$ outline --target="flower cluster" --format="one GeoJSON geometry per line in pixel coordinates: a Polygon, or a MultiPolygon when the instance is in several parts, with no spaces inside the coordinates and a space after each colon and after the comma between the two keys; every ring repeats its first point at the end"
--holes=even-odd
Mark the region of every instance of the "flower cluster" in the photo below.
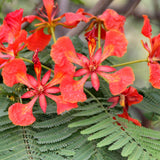
{"type": "MultiPolygon", "coordinates": [[[[3,78],[3,83],[10,87],[18,83],[25,85],[29,90],[21,96],[21,99],[30,99],[30,102],[23,104],[18,102],[10,106],[8,111],[10,120],[16,125],[24,126],[33,124],[36,120],[32,112],[33,107],[36,101],[39,100],[39,104],[43,112],[46,113],[47,105],[46,96],[56,102],[57,106],[57,113],[60,114],[73,108],[78,107],[78,102],[84,102],[87,98],[84,88],[86,82],[90,81],[93,88],[98,91],[100,87],[99,77],[103,78],[109,85],[110,92],[114,95],[107,100],[114,103],[108,108],[113,108],[118,102],[123,108],[123,113],[117,116],[127,119],[137,125],[141,126],[139,121],[130,117],[128,113],[129,106],[141,102],[143,98],[132,85],[135,79],[132,68],[127,66],[118,70],[106,63],[106,59],[111,56],[122,57],[127,51],[127,46],[128,42],[124,33],[124,29],[125,17],[120,15],[112,9],[108,9],[101,15],[95,16],[86,12],[82,9],[79,9],[76,13],[68,12],[56,18],[55,17],[58,10],[54,0],[43,0],[44,5],[39,11],[39,16],[31,15],[23,17],[23,8],[10,13],[5,17],[3,23],[0,27],[0,67],[2,70],[1,74],[3,78]],[[77,26],[82,20],[84,23],[91,22],[85,32],[86,43],[88,44],[88,55],[77,53],[69,37],[60,37],[57,41],[55,35],[56,26],[59,25],[71,29],[77,26]],[[54,42],[51,47],[50,56],[53,61],[54,67],[53,71],[49,70],[41,77],[42,65],[38,56],[38,55],[49,43],[52,37],[54,42]],[[26,59],[22,57],[21,58],[19,53],[23,53],[26,48],[34,53],[31,61],[34,65],[34,69],[36,76],[36,78],[27,73],[27,68],[25,63],[26,59]],[[21,28],[23,23],[27,22],[31,23],[35,21],[35,29],[29,33],[25,30],[21,28]],[[54,72],[54,77],[50,79],[52,71],[54,72]],[[101,41],[105,41],[102,48],[101,41]]],[[[160,35],[151,38],[151,26],[148,17],[144,14],[144,25],[142,29],[142,34],[150,39],[150,46],[142,41],[144,48],[150,53],[147,60],[150,70],[150,81],[154,88],[160,88],[160,67],[159,63],[160,59],[160,35]]]]}

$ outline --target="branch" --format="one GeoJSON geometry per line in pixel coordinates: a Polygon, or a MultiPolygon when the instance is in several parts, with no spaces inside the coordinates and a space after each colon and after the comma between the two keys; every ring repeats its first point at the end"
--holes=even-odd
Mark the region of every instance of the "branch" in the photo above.
{"type": "MultiPolygon", "coordinates": [[[[38,15],[37,8],[41,8],[43,5],[43,4],[42,0],[40,0],[40,2],[36,5],[32,11],[33,12],[29,15],[38,15]]],[[[25,29],[27,27],[29,27],[27,26],[31,24],[28,22],[26,22],[22,24],[22,29],[25,29]]]]}
{"type": "MultiPolygon", "coordinates": [[[[101,14],[110,4],[113,0],[99,0],[93,8],[88,11],[90,13],[96,16],[97,15],[101,14]]],[[[85,28],[87,27],[88,23],[85,23],[81,22],[77,27],[69,31],[66,35],[66,36],[71,37],[75,35],[79,35],[84,29],[85,28]]]]}

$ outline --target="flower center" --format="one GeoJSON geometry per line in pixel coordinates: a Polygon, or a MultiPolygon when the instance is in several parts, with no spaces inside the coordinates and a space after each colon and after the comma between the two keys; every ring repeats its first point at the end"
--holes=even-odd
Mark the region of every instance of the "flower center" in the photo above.
{"type": "Polygon", "coordinates": [[[97,67],[97,65],[95,61],[91,61],[88,67],[90,72],[92,72],[96,71],[97,67]]]}
{"type": "Polygon", "coordinates": [[[43,93],[44,89],[42,85],[40,85],[37,87],[38,93],[39,94],[43,93]]]}
{"type": "Polygon", "coordinates": [[[94,72],[95,71],[97,67],[94,65],[89,65],[89,68],[90,72],[94,72]]]}

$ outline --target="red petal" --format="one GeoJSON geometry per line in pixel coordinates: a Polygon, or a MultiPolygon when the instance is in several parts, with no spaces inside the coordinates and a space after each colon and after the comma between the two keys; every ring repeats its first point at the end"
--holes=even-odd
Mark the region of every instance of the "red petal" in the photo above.
{"type": "Polygon", "coordinates": [[[127,49],[127,45],[128,43],[126,39],[124,34],[117,31],[112,31],[114,30],[106,32],[106,37],[105,41],[104,50],[102,55],[103,59],[102,57],[103,60],[110,56],[114,56],[121,57],[126,53],[127,49]]]}
{"type": "MultiPolygon", "coordinates": [[[[35,88],[38,84],[37,80],[31,75],[27,74],[27,78],[24,78],[27,80],[31,87],[29,88],[35,88]]],[[[22,81],[20,82],[28,86],[29,87],[27,84],[28,83],[26,83],[22,81]]]]}
{"type": "Polygon", "coordinates": [[[99,90],[100,83],[99,80],[98,76],[94,71],[91,75],[91,80],[93,88],[97,91],[99,90]]]}
{"type": "Polygon", "coordinates": [[[128,114],[129,113],[121,113],[123,114],[118,114],[119,117],[124,118],[129,120],[127,121],[130,121],[137,125],[137,126],[141,126],[141,123],[136,119],[131,118],[128,114]]]}
{"type": "Polygon", "coordinates": [[[33,20],[37,18],[38,20],[40,17],[33,15],[28,15],[30,16],[26,16],[22,18],[22,23],[27,22],[32,23],[32,21],[35,21],[33,20]]]}
{"type": "Polygon", "coordinates": [[[64,75],[62,76],[68,75],[69,76],[73,76],[75,72],[76,67],[70,62],[69,61],[65,61],[64,64],[65,65],[59,65],[55,64],[54,71],[55,75],[60,74],[64,75]]]}
{"type": "Polygon", "coordinates": [[[25,30],[21,30],[17,36],[15,40],[12,44],[9,44],[8,48],[7,46],[7,50],[14,51],[14,55],[11,56],[17,56],[18,52],[24,48],[24,43],[26,42],[27,32],[25,30]]]}
{"type": "Polygon", "coordinates": [[[111,72],[116,71],[116,69],[107,65],[101,65],[103,66],[98,66],[97,71],[100,72],[98,71],[105,72],[111,72]]]}
{"type": "Polygon", "coordinates": [[[160,67],[159,63],[149,63],[148,66],[149,64],[150,75],[150,79],[149,80],[153,87],[159,89],[160,89],[160,67]]]}
{"type": "Polygon", "coordinates": [[[19,59],[15,59],[11,61],[5,65],[2,71],[3,81],[7,86],[12,87],[14,84],[19,83],[19,82],[16,76],[17,73],[21,73],[26,74],[26,66],[24,62],[22,61],[24,60],[19,59]]]}
{"type": "Polygon", "coordinates": [[[34,96],[35,95],[34,91],[29,91],[25,93],[20,97],[23,98],[30,98],[34,96]]]}
{"type": "Polygon", "coordinates": [[[113,108],[118,104],[120,97],[118,96],[114,97],[112,97],[107,100],[107,102],[112,102],[113,104],[107,108],[113,108]]]}
{"type": "Polygon", "coordinates": [[[60,92],[60,88],[58,87],[52,87],[45,89],[45,92],[48,93],[59,93],[60,92]]]}
{"type": "Polygon", "coordinates": [[[128,67],[124,67],[126,68],[123,68],[116,72],[112,74],[100,73],[99,74],[103,77],[108,80],[109,84],[109,86],[110,90],[113,95],[117,95],[123,92],[127,87],[127,86],[132,84],[135,79],[134,74],[132,68],[128,67]]]}
{"type": "Polygon", "coordinates": [[[143,96],[138,93],[138,91],[133,87],[131,86],[125,90],[122,94],[125,95],[125,99],[127,100],[128,106],[130,106],[134,104],[140,103],[143,99],[143,96]]]}
{"type": "Polygon", "coordinates": [[[64,101],[62,96],[56,96],[48,94],[45,96],[47,96],[56,102],[57,106],[57,113],[60,114],[66,111],[68,111],[74,108],[77,108],[78,107],[77,103],[72,103],[66,102],[64,101]]]}
{"type": "Polygon", "coordinates": [[[29,50],[36,51],[38,49],[40,51],[41,51],[49,44],[51,37],[51,35],[44,34],[43,29],[41,29],[36,31],[31,35],[29,36],[26,43],[27,43],[27,46],[29,50]]]}
{"type": "Polygon", "coordinates": [[[150,24],[150,20],[149,20],[147,15],[143,15],[144,20],[144,24],[142,28],[142,31],[141,31],[143,35],[149,38],[150,38],[152,34],[151,31],[152,33],[152,28],[150,24]]]}
{"type": "Polygon", "coordinates": [[[51,70],[50,70],[46,72],[41,81],[42,85],[46,84],[47,83],[49,79],[51,74],[51,70]]]}
{"type": "Polygon", "coordinates": [[[60,85],[61,94],[62,94],[64,101],[71,102],[71,103],[82,102],[86,100],[86,96],[83,90],[83,87],[86,80],[84,79],[77,81],[73,80],[73,78],[68,76],[66,76],[62,81],[60,85]]]}
{"type": "Polygon", "coordinates": [[[48,17],[49,22],[51,22],[51,18],[53,9],[54,9],[54,0],[43,0],[43,3],[45,7],[48,17]]]}
{"type": "Polygon", "coordinates": [[[65,62],[69,60],[70,62],[79,63],[80,60],[79,59],[76,54],[74,47],[71,40],[70,41],[69,37],[61,37],[61,39],[60,37],[54,45],[52,45],[52,49],[50,54],[52,58],[52,59],[56,64],[60,65],[64,65],[65,62]]]}
{"type": "Polygon", "coordinates": [[[102,50],[103,49],[99,48],[94,55],[93,58],[97,63],[98,64],[101,62],[102,50]]]}
{"type": "Polygon", "coordinates": [[[26,104],[16,103],[9,107],[8,114],[9,112],[9,118],[12,122],[12,123],[16,125],[25,126],[30,125],[35,122],[36,119],[35,118],[33,115],[32,110],[34,104],[37,99],[37,97],[34,97],[30,102],[26,104]]]}
{"type": "Polygon", "coordinates": [[[124,26],[125,20],[126,20],[124,16],[119,15],[118,13],[111,9],[106,9],[103,13],[103,14],[98,17],[98,18],[104,22],[104,25],[107,31],[108,30],[114,29],[121,32],[124,32],[124,26]]]}
{"type": "Polygon", "coordinates": [[[65,13],[66,22],[65,20],[64,25],[66,25],[70,28],[76,27],[80,21],[88,22],[90,20],[88,18],[84,16],[84,10],[80,8],[76,13],[72,13],[72,12],[65,13]]]}
{"type": "Polygon", "coordinates": [[[14,35],[21,30],[22,19],[23,13],[23,9],[18,9],[20,10],[17,10],[13,12],[11,12],[8,14],[7,15],[4,20],[7,24],[10,29],[11,29],[12,33],[14,33],[14,35]]]}
{"type": "Polygon", "coordinates": [[[41,94],[39,97],[39,103],[41,108],[44,113],[46,112],[47,104],[47,102],[44,94],[41,94]]]}
{"type": "Polygon", "coordinates": [[[76,71],[74,75],[74,77],[78,77],[86,74],[89,73],[88,69],[80,69],[76,71]]]}
{"type": "Polygon", "coordinates": [[[53,76],[55,77],[47,84],[46,85],[45,87],[47,88],[52,87],[58,84],[62,81],[63,78],[63,74],[59,73],[61,74],[57,74],[53,76]]]}

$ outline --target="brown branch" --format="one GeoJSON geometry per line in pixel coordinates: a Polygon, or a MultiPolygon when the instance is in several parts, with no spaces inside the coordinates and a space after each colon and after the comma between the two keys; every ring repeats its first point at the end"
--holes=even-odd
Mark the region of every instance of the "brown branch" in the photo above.
{"type": "MultiPolygon", "coordinates": [[[[93,8],[88,11],[90,13],[96,16],[97,15],[101,14],[101,12],[102,14],[104,10],[110,5],[113,0],[99,0],[93,8]]],[[[81,22],[77,27],[69,31],[66,35],[66,36],[71,37],[77,35],[79,35],[84,29],[85,28],[87,27],[88,23],[85,23],[81,22]]]]}
{"type": "MultiPolygon", "coordinates": [[[[42,0],[39,0],[41,1],[37,4],[36,5],[32,11],[30,15],[38,15],[37,8],[41,8],[43,5],[43,4],[42,0]]],[[[27,26],[31,24],[28,22],[26,22],[22,24],[22,29],[25,29],[27,27],[29,27],[27,26]]]]}

